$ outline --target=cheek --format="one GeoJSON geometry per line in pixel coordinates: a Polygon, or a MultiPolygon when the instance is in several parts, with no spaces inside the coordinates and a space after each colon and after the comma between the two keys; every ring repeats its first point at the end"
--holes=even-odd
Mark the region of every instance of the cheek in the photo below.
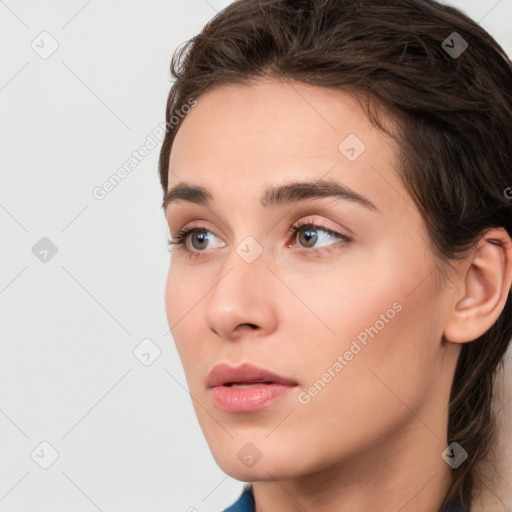
{"type": "Polygon", "coordinates": [[[197,270],[189,268],[179,260],[170,264],[167,278],[165,292],[165,304],[168,321],[170,326],[182,326],[190,316],[201,315],[201,300],[205,297],[208,290],[208,284],[204,278],[197,270]]]}
{"type": "Polygon", "coordinates": [[[180,311],[182,307],[179,303],[184,301],[178,301],[178,297],[183,295],[186,289],[183,285],[183,281],[179,279],[179,275],[175,271],[175,266],[170,263],[165,289],[165,305],[168,322],[171,330],[176,323],[178,318],[180,318],[180,311]]]}
{"type": "Polygon", "coordinates": [[[418,247],[405,247],[398,250],[393,243],[384,241],[380,246],[367,247],[357,246],[350,248],[332,265],[314,265],[301,263],[299,267],[291,265],[281,271],[295,294],[308,307],[303,307],[291,297],[287,311],[291,321],[299,321],[301,325],[317,331],[317,338],[324,339],[332,345],[353,338],[376,323],[379,330],[390,321],[394,323],[401,305],[416,297],[411,291],[418,286],[420,279],[428,274],[430,267],[418,247]]]}
{"type": "Polygon", "coordinates": [[[381,443],[411,420],[411,410],[418,411],[419,416],[429,416],[420,412],[428,396],[437,389],[438,370],[436,369],[440,334],[439,328],[431,319],[436,317],[435,291],[430,280],[426,280],[412,293],[408,293],[419,283],[414,274],[401,273],[403,281],[391,279],[389,274],[370,289],[359,289],[348,277],[344,282],[346,287],[343,294],[331,287],[329,300],[319,301],[318,315],[329,319],[337,335],[325,334],[315,337],[314,333],[323,332],[317,321],[302,323],[305,330],[297,331],[293,337],[297,342],[292,358],[301,372],[302,395],[298,397],[290,430],[282,426],[281,437],[304,435],[304,441],[301,445],[304,459],[324,464],[328,461],[335,462],[341,453],[356,455],[364,448],[381,443]]]}
{"type": "MultiPolygon", "coordinates": [[[[337,384],[327,384],[331,388],[342,387],[359,390],[344,400],[351,401],[355,396],[371,405],[370,392],[387,394],[393,402],[393,395],[379,377],[391,387],[416,396],[424,391],[429,379],[428,373],[433,367],[442,333],[441,323],[435,321],[439,316],[439,303],[432,275],[432,264],[426,257],[421,244],[396,250],[391,245],[364,257],[355,258],[350,264],[346,262],[322,277],[318,275],[309,280],[309,289],[298,277],[291,287],[306,298],[311,314],[303,308],[290,309],[289,325],[296,325],[295,346],[291,348],[297,361],[305,361],[300,365],[306,386],[318,380],[329,380],[321,376],[330,371],[341,377],[330,379],[337,384]],[[339,355],[343,358],[342,366],[334,367],[339,355]]],[[[325,393],[326,400],[331,393],[325,393]]]]}
{"type": "Polygon", "coordinates": [[[201,290],[197,289],[192,280],[184,278],[182,273],[177,269],[177,265],[170,265],[165,290],[165,306],[168,323],[170,327],[174,341],[186,372],[191,365],[194,354],[198,354],[198,340],[202,339],[199,333],[201,326],[199,319],[202,318],[200,304],[201,290]]]}

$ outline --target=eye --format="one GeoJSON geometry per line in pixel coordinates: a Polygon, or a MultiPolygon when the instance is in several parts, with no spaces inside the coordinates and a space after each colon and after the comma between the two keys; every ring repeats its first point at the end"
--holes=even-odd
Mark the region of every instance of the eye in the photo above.
{"type": "MultiPolygon", "coordinates": [[[[169,245],[183,245],[184,250],[191,253],[198,252],[204,252],[208,245],[208,242],[218,237],[205,227],[200,226],[198,227],[184,227],[179,230],[177,236],[169,240],[169,245]],[[191,250],[187,245],[187,241],[192,246],[191,250]]],[[[172,251],[170,247],[168,251],[172,251]]]]}
{"type": "MultiPolygon", "coordinates": [[[[340,244],[345,246],[352,240],[347,236],[324,226],[310,221],[304,221],[290,227],[289,232],[294,233],[294,239],[298,240],[300,246],[296,248],[308,254],[324,251],[331,252],[337,249],[340,244]]],[[[169,252],[172,245],[183,246],[179,248],[184,250],[189,258],[197,258],[208,249],[212,249],[211,242],[215,241],[218,237],[204,226],[186,227],[179,229],[177,236],[169,240],[169,252]]],[[[223,247],[227,244],[223,242],[219,242],[216,247],[223,247]]],[[[292,245],[287,245],[287,247],[292,247],[292,245]]]]}
{"type": "Polygon", "coordinates": [[[291,227],[290,231],[296,234],[295,238],[299,243],[302,249],[324,249],[330,252],[335,249],[330,247],[340,241],[345,244],[350,242],[352,240],[347,236],[328,228],[327,228],[320,224],[316,224],[312,222],[305,221],[291,227]]]}

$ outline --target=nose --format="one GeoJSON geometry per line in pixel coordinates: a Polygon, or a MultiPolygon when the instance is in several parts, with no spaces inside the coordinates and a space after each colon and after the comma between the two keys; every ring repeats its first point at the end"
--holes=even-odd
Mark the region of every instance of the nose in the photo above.
{"type": "Polygon", "coordinates": [[[277,328],[278,318],[276,289],[276,278],[269,269],[265,251],[249,263],[234,250],[226,259],[211,291],[202,302],[204,319],[207,327],[218,336],[226,340],[235,340],[243,336],[249,335],[258,337],[270,334],[277,328]]]}

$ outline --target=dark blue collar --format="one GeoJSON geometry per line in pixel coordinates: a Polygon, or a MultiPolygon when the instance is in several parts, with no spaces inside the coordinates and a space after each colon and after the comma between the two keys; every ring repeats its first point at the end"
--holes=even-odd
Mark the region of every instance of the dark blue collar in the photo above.
{"type": "MultiPolygon", "coordinates": [[[[252,485],[247,484],[244,488],[242,493],[238,500],[231,506],[222,512],[255,512],[254,498],[252,491],[252,485]]],[[[467,512],[463,509],[457,509],[446,507],[440,512],[467,512]]]]}
{"type": "Polygon", "coordinates": [[[255,512],[254,498],[252,491],[252,485],[247,484],[244,488],[242,493],[238,500],[231,506],[222,512],[255,512]]]}

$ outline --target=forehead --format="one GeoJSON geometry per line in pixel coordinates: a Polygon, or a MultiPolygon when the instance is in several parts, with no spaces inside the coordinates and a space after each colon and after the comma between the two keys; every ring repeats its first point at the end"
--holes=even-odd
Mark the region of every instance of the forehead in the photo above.
{"type": "Polygon", "coordinates": [[[398,209],[397,200],[408,195],[394,167],[395,148],[390,138],[372,125],[356,98],[346,92],[289,81],[265,80],[247,85],[230,84],[218,87],[199,97],[197,106],[191,109],[176,135],[170,157],[169,168],[169,189],[182,181],[206,187],[218,197],[236,197],[248,201],[252,196],[259,201],[262,191],[270,186],[298,180],[332,179],[354,189],[372,200],[378,207],[389,198],[389,206],[398,209]]]}
{"type": "Polygon", "coordinates": [[[360,140],[365,139],[365,145],[376,146],[378,136],[355,98],[345,92],[288,81],[271,80],[267,79],[247,85],[232,84],[218,87],[198,98],[198,105],[187,115],[176,136],[170,158],[171,166],[177,166],[182,160],[195,161],[204,160],[207,155],[214,155],[218,158],[228,157],[230,162],[244,160],[248,163],[272,158],[281,162],[300,156],[312,158],[337,158],[339,154],[338,146],[348,134],[356,135],[360,140]],[[186,145],[186,155],[180,150],[186,145]],[[187,151],[193,146],[194,152],[187,151]]]}

